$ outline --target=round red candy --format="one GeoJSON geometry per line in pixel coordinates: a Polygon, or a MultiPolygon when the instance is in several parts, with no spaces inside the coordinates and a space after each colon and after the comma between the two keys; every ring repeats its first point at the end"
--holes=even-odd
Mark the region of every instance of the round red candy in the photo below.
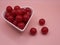
{"type": "Polygon", "coordinates": [[[23,16],[23,21],[26,22],[29,20],[30,16],[26,14],[23,16]]]}
{"type": "Polygon", "coordinates": [[[11,24],[14,20],[15,19],[11,16],[7,17],[7,20],[11,22],[11,24]]]}
{"type": "Polygon", "coordinates": [[[21,8],[22,12],[22,15],[26,14],[26,10],[23,8],[21,8]]]}
{"type": "Polygon", "coordinates": [[[15,6],[14,9],[15,10],[19,10],[21,8],[19,6],[15,6]]]}
{"type": "Polygon", "coordinates": [[[46,34],[48,33],[48,28],[47,27],[43,27],[41,30],[41,33],[45,35],[46,34]]]}
{"type": "Polygon", "coordinates": [[[30,30],[30,34],[33,35],[35,35],[37,33],[37,29],[35,28],[31,28],[30,30]]]}
{"type": "Polygon", "coordinates": [[[30,18],[31,14],[32,13],[27,12],[26,14],[29,15],[30,18]]]}
{"type": "Polygon", "coordinates": [[[45,20],[44,19],[40,19],[39,22],[39,23],[42,27],[45,23],[45,20]]]}
{"type": "Polygon", "coordinates": [[[7,12],[11,12],[12,11],[12,7],[11,6],[7,6],[6,10],[7,12]]]}
{"type": "Polygon", "coordinates": [[[21,9],[19,10],[17,10],[16,13],[18,15],[22,15],[23,13],[21,9]]]}
{"type": "Polygon", "coordinates": [[[15,17],[16,17],[16,11],[14,10],[12,10],[12,16],[15,17]]]}
{"type": "Polygon", "coordinates": [[[17,15],[15,20],[18,22],[21,22],[23,19],[24,18],[20,15],[17,15]]]}
{"type": "Polygon", "coordinates": [[[23,22],[19,22],[21,23],[18,23],[18,27],[21,29],[22,29],[26,26],[25,25],[23,22]]]}
{"type": "Polygon", "coordinates": [[[7,11],[5,14],[5,18],[7,19],[10,15],[7,11]]]}
{"type": "Polygon", "coordinates": [[[17,20],[16,22],[14,19],[13,24],[17,26],[17,20]]]}
{"type": "Polygon", "coordinates": [[[26,10],[26,11],[31,13],[33,11],[28,7],[24,9],[26,10]]]}

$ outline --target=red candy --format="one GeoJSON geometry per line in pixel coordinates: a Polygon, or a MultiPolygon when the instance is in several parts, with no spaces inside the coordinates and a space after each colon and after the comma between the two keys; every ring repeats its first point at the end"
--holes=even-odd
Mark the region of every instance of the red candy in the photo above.
{"type": "Polygon", "coordinates": [[[15,6],[14,9],[15,10],[19,10],[21,8],[19,6],[15,6]]]}
{"type": "Polygon", "coordinates": [[[17,21],[13,21],[13,24],[17,26],[18,22],[17,24],[17,21]]]}
{"type": "Polygon", "coordinates": [[[31,16],[31,13],[29,12],[25,13],[30,16],[29,17],[31,16]]]}
{"type": "Polygon", "coordinates": [[[41,30],[41,33],[45,35],[46,34],[48,33],[48,28],[47,27],[43,27],[41,30]]]}
{"type": "Polygon", "coordinates": [[[16,11],[14,10],[12,10],[12,16],[15,17],[16,17],[16,11]]]}
{"type": "Polygon", "coordinates": [[[40,19],[39,22],[39,23],[42,27],[45,23],[45,20],[44,19],[40,19]]]}
{"type": "Polygon", "coordinates": [[[19,22],[21,23],[18,23],[18,27],[21,29],[22,29],[26,26],[25,25],[23,22],[19,22]]]}
{"type": "Polygon", "coordinates": [[[5,18],[8,19],[6,18],[10,16],[10,15],[7,11],[5,14],[5,18]]]}
{"type": "Polygon", "coordinates": [[[23,8],[21,8],[22,12],[22,16],[23,15],[27,13],[25,9],[23,8]]]}
{"type": "Polygon", "coordinates": [[[32,12],[30,8],[28,7],[25,9],[26,11],[31,13],[32,12]]]}
{"type": "Polygon", "coordinates": [[[30,34],[33,35],[35,35],[37,33],[37,29],[35,28],[31,28],[30,30],[30,34]]]}
{"type": "Polygon", "coordinates": [[[28,7],[25,9],[27,13],[28,12],[31,16],[32,13],[32,10],[28,7]]]}
{"type": "Polygon", "coordinates": [[[6,10],[7,12],[11,12],[12,11],[12,7],[11,6],[7,6],[6,10]]]}
{"type": "Polygon", "coordinates": [[[17,10],[16,13],[18,15],[22,15],[23,14],[22,10],[17,10]]]}
{"type": "Polygon", "coordinates": [[[23,16],[23,18],[24,20],[22,21],[27,22],[29,20],[30,16],[26,14],[23,16]]]}
{"type": "Polygon", "coordinates": [[[15,20],[18,22],[21,22],[23,19],[24,18],[20,15],[17,15],[15,20]]]}
{"type": "Polygon", "coordinates": [[[11,24],[14,20],[15,19],[11,16],[7,17],[7,20],[11,22],[11,24]]]}

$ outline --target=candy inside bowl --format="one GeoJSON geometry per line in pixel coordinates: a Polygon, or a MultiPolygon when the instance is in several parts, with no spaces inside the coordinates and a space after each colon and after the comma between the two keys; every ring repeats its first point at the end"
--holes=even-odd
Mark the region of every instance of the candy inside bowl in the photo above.
{"type": "Polygon", "coordinates": [[[24,31],[27,27],[32,17],[32,10],[28,7],[24,8],[20,8],[20,6],[15,6],[14,9],[10,6],[8,6],[5,8],[7,9],[2,12],[2,16],[4,20],[15,28],[19,30],[20,31],[24,31]]]}

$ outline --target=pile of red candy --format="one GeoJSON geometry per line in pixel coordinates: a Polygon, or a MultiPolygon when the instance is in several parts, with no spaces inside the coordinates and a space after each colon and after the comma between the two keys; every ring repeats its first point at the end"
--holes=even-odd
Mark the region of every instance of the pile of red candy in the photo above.
{"type": "Polygon", "coordinates": [[[15,6],[13,9],[11,6],[7,6],[6,8],[5,17],[7,20],[13,24],[21,29],[23,29],[28,21],[32,13],[32,11],[29,7],[23,8],[19,7],[21,6],[15,6]]]}

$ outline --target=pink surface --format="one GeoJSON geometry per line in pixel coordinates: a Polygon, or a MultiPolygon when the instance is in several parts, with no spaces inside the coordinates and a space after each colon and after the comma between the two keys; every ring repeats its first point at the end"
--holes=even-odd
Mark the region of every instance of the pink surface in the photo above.
{"type": "Polygon", "coordinates": [[[0,0],[0,45],[60,45],[60,0],[0,0]],[[34,15],[32,18],[32,19],[29,24],[26,30],[22,33],[15,29],[9,25],[2,19],[1,15],[2,11],[6,8],[6,6],[10,5],[14,7],[16,5],[20,5],[22,7],[27,7],[27,6],[32,8],[32,9],[34,13],[33,15],[34,15]],[[47,26],[49,28],[49,32],[48,35],[42,35],[40,32],[40,31],[42,27],[41,25],[40,27],[38,23],[39,19],[40,19],[43,18],[46,20],[46,24],[43,26],[47,26]],[[36,27],[38,32],[35,36],[31,36],[29,33],[29,31],[31,27],[36,27]]]}

